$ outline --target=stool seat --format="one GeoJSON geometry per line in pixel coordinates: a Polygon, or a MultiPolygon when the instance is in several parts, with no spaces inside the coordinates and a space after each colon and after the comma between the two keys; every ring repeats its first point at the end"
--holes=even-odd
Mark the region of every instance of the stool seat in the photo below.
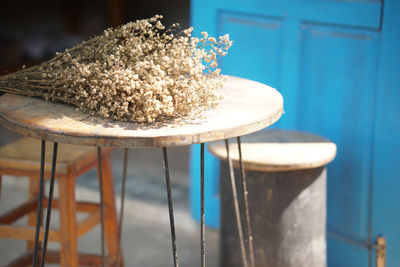
{"type": "MultiPolygon", "coordinates": [[[[47,263],[60,263],[60,267],[95,266],[100,266],[102,257],[96,254],[78,253],[78,239],[96,227],[101,221],[100,202],[77,201],[75,191],[75,184],[78,177],[93,168],[97,167],[99,172],[99,162],[96,148],[73,145],[59,144],[55,177],[57,178],[58,198],[54,198],[52,207],[59,211],[59,229],[49,228],[49,242],[57,242],[61,245],[59,251],[48,251],[45,261],[47,263]],[[84,213],[84,217],[78,220],[77,212],[84,213]]],[[[40,185],[39,181],[40,173],[41,141],[33,138],[23,138],[0,148],[0,194],[1,192],[2,175],[11,175],[11,177],[29,177],[29,183],[28,200],[0,215],[0,238],[27,240],[27,251],[7,266],[30,266],[33,259],[33,248],[35,236],[36,214],[38,203],[40,185]],[[14,225],[15,221],[27,216],[28,222],[26,226],[14,225]]],[[[104,213],[104,230],[108,253],[105,260],[114,266],[117,259],[118,237],[118,228],[111,163],[111,148],[103,148],[100,162],[102,173],[104,213]]],[[[46,142],[45,173],[45,178],[50,178],[53,149],[53,143],[46,142]]],[[[43,197],[43,209],[47,208],[48,198],[43,197]]],[[[120,266],[123,266],[122,251],[119,255],[120,259],[120,266]]],[[[39,235],[41,241],[43,235],[39,235]]]]}
{"type": "MultiPolygon", "coordinates": [[[[334,159],[336,154],[336,145],[330,141],[322,137],[316,135],[294,131],[269,130],[242,137],[242,147],[241,145],[244,166],[246,170],[257,171],[283,171],[307,169],[320,167],[326,165],[334,159]]],[[[227,156],[226,151],[225,144],[218,142],[208,146],[209,151],[221,160],[226,160],[227,156]]],[[[233,164],[235,168],[239,167],[238,145],[232,142],[229,147],[233,164]]]]}
{"type": "MultiPolygon", "coordinates": [[[[41,140],[30,138],[21,138],[21,139],[6,145],[0,148],[0,168],[5,169],[13,169],[18,170],[18,172],[24,171],[31,172],[33,171],[38,172],[40,171],[40,158],[41,140]]],[[[90,162],[96,161],[97,157],[97,151],[95,147],[89,147],[73,145],[59,144],[57,161],[56,174],[58,175],[62,174],[64,175],[71,171],[74,172],[81,169],[90,162]]],[[[53,144],[54,143],[46,142],[45,169],[45,175],[48,179],[52,168],[51,167],[53,144]]],[[[104,151],[109,150],[109,148],[105,148],[104,151]]]]}
{"type": "MultiPolygon", "coordinates": [[[[248,196],[248,212],[250,220],[254,250],[254,267],[263,266],[296,267],[302,266],[313,267],[326,266],[326,192],[327,170],[325,165],[332,161],[336,154],[336,145],[325,138],[304,132],[281,130],[266,130],[241,138],[242,158],[244,164],[246,187],[238,177],[242,177],[239,162],[238,145],[232,141],[229,147],[230,157],[235,168],[233,178],[238,189],[236,198],[240,207],[244,207],[244,196],[248,196]]],[[[220,266],[238,267],[243,266],[240,256],[240,244],[237,237],[237,231],[234,212],[234,196],[231,192],[232,185],[230,175],[225,167],[221,167],[220,172],[221,226],[220,233],[220,266]]],[[[208,146],[209,151],[221,159],[222,166],[227,166],[227,154],[225,144],[221,143],[213,143],[208,146]]],[[[244,221],[243,211],[240,220],[244,221]]]]}

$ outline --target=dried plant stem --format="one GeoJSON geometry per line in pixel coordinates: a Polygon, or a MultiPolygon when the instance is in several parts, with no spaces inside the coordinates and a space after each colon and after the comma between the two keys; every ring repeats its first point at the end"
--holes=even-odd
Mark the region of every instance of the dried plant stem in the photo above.
{"type": "Polygon", "coordinates": [[[202,32],[202,38],[191,37],[192,28],[179,30],[179,24],[174,24],[166,30],[160,20],[162,16],[156,15],[152,18],[132,22],[115,29],[108,29],[102,34],[56,55],[54,58],[39,65],[24,69],[15,73],[0,76],[0,92],[5,92],[30,96],[38,96],[47,100],[64,102],[106,118],[143,123],[183,118],[194,118],[207,109],[215,107],[220,100],[217,91],[223,83],[215,56],[224,55],[232,43],[227,35],[218,38],[208,37],[207,32],[202,32]],[[212,75],[202,75],[206,71],[212,75]]]}

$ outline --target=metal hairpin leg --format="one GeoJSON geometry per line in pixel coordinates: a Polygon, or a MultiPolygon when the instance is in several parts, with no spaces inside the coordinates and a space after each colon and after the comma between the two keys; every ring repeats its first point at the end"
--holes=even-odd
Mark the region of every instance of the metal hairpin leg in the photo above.
{"type": "Polygon", "coordinates": [[[105,265],[105,256],[106,258],[105,251],[104,232],[104,210],[103,191],[103,181],[102,164],[101,147],[99,146],[97,147],[98,157],[98,177],[99,181],[100,201],[100,207],[101,227],[101,249],[102,263],[102,267],[106,266],[105,265]]]}
{"type": "Polygon", "coordinates": [[[235,183],[234,170],[232,165],[232,161],[230,157],[228,140],[226,138],[225,143],[227,154],[227,160],[230,172],[231,183],[233,196],[235,212],[235,214],[237,225],[239,236],[243,265],[244,267],[248,267],[248,262],[245,247],[243,236],[243,230],[241,222],[239,207],[237,195],[236,182],[235,183]]]}
{"type": "Polygon", "coordinates": [[[42,140],[41,145],[41,149],[40,170],[40,177],[39,194],[37,212],[36,225],[35,238],[33,256],[32,266],[35,267],[37,266],[37,257],[39,246],[40,225],[41,220],[42,208],[43,189],[44,185],[44,174],[45,154],[45,140],[42,140]]]}
{"type": "Polygon", "coordinates": [[[118,267],[120,264],[121,257],[122,229],[124,213],[124,204],[125,200],[126,184],[127,171],[128,153],[129,152],[128,148],[125,148],[124,151],[123,175],[122,179],[121,196],[121,203],[119,220],[118,233],[118,242],[117,255],[116,262],[115,266],[118,267]]]}
{"type": "Polygon", "coordinates": [[[52,164],[51,175],[49,193],[48,200],[47,215],[46,213],[45,231],[44,236],[42,253],[41,262],[41,267],[45,267],[45,261],[47,246],[49,229],[50,225],[51,214],[54,185],[56,166],[57,156],[58,144],[56,141],[54,144],[53,151],[52,164]]]}
{"type": "Polygon", "coordinates": [[[201,146],[201,155],[200,166],[200,170],[201,176],[200,174],[201,179],[200,183],[201,193],[201,267],[205,267],[205,221],[204,192],[204,143],[202,143],[201,146]]]}
{"type": "Polygon", "coordinates": [[[166,183],[168,202],[169,210],[170,224],[171,234],[172,246],[173,252],[174,266],[177,267],[179,266],[178,257],[176,247],[176,239],[174,221],[173,207],[170,180],[169,169],[168,165],[167,152],[167,148],[163,146],[163,164],[165,172],[166,183]]]}
{"type": "Polygon", "coordinates": [[[247,227],[248,238],[248,242],[250,261],[250,267],[254,267],[255,262],[254,261],[254,259],[253,240],[252,231],[250,223],[250,219],[248,201],[248,197],[247,184],[245,174],[244,166],[242,158],[241,144],[241,140],[240,137],[237,137],[238,149],[239,155],[239,159],[241,178],[242,185],[244,206],[245,212],[245,216],[247,227]]]}

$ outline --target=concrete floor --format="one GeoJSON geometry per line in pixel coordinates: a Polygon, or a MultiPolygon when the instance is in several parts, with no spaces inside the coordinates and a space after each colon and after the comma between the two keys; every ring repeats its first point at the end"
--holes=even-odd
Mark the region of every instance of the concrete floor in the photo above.
{"type": "MultiPolygon", "coordinates": [[[[127,192],[123,233],[123,245],[125,266],[153,266],[173,266],[168,211],[166,199],[165,184],[162,168],[162,155],[160,149],[131,149],[128,167],[127,192]]],[[[200,264],[200,228],[198,223],[193,221],[189,213],[188,192],[189,188],[188,173],[189,147],[169,149],[169,156],[172,188],[175,213],[175,221],[177,236],[177,247],[181,266],[195,266],[200,264]]],[[[0,204],[0,214],[26,199],[28,182],[26,178],[6,176],[3,180],[3,187],[0,204]]],[[[95,169],[77,179],[76,197],[82,200],[99,201],[98,184],[95,169]]],[[[25,247],[25,241],[0,239],[0,266],[4,265],[24,251],[25,247]]],[[[218,231],[211,229],[206,229],[206,262],[209,267],[218,266],[218,248],[219,236],[218,231]]],[[[100,253],[100,227],[97,227],[79,240],[79,249],[83,252],[100,253]]],[[[116,190],[116,202],[119,209],[122,171],[122,165],[123,151],[117,148],[112,155],[113,172],[116,190]]],[[[0,127],[0,145],[11,141],[19,137],[0,127]]],[[[52,228],[58,228],[58,214],[56,210],[52,215],[52,228]]],[[[22,225],[26,224],[26,219],[22,219],[16,223],[22,225]]],[[[50,243],[49,248],[56,248],[58,244],[50,243]]]]}

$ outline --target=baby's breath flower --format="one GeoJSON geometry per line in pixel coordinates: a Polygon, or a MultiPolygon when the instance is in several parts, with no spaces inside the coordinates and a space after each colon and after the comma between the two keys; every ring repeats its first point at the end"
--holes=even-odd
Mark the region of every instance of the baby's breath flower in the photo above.
{"type": "Polygon", "coordinates": [[[40,65],[15,74],[15,80],[9,81],[9,76],[0,77],[0,91],[5,91],[7,87],[26,88],[13,90],[13,92],[32,96],[41,96],[47,100],[66,102],[103,117],[123,121],[131,121],[141,123],[148,123],[176,118],[187,118],[192,119],[208,108],[214,108],[221,99],[217,92],[223,83],[216,55],[225,55],[232,44],[227,34],[217,39],[202,31],[201,38],[192,37],[193,27],[178,32],[179,23],[174,24],[168,29],[160,22],[162,16],[156,15],[151,18],[128,23],[117,28],[105,30],[102,35],[93,38],[61,53],[57,53],[55,58],[40,65]],[[210,76],[203,73],[209,72],[210,76]]]}

